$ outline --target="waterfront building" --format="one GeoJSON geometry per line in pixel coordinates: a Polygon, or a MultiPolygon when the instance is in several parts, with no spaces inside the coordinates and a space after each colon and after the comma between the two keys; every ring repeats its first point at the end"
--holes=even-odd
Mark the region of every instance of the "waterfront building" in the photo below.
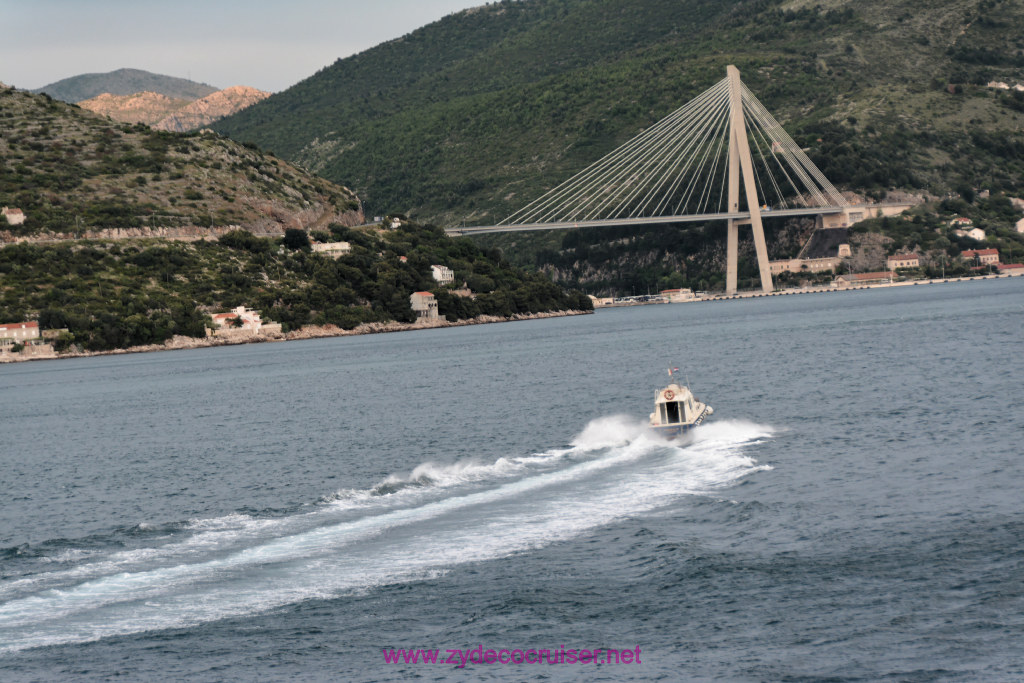
{"type": "Polygon", "coordinates": [[[438,305],[436,299],[432,293],[423,291],[410,294],[410,305],[412,309],[417,315],[417,321],[434,321],[438,320],[438,305]]]}
{"type": "Polygon", "coordinates": [[[16,343],[23,343],[28,340],[40,338],[40,331],[38,321],[28,321],[30,322],[10,323],[0,324],[0,344],[5,344],[10,345],[16,343]]]}
{"type": "Polygon", "coordinates": [[[226,337],[253,336],[259,335],[268,336],[281,334],[283,325],[267,320],[262,320],[260,315],[257,311],[240,306],[227,313],[219,313],[211,316],[216,329],[208,332],[208,336],[226,337]]]}
{"type": "Polygon", "coordinates": [[[836,277],[833,282],[833,286],[842,287],[855,286],[873,284],[887,284],[893,282],[896,277],[896,273],[892,271],[885,271],[881,272],[844,274],[836,277]]]}
{"type": "Polygon", "coordinates": [[[680,288],[678,289],[671,289],[663,290],[659,293],[670,302],[683,302],[695,299],[692,289],[684,288],[680,288]]]}

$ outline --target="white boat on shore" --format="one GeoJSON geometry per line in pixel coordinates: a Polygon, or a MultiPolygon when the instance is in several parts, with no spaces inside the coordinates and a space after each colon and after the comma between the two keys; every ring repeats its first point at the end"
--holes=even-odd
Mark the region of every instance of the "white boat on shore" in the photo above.
{"type": "Polygon", "coordinates": [[[650,416],[650,428],[657,433],[668,438],[673,438],[686,433],[703,423],[713,412],[713,408],[699,401],[693,394],[688,387],[673,383],[657,391],[655,398],[655,410],[650,416]]]}

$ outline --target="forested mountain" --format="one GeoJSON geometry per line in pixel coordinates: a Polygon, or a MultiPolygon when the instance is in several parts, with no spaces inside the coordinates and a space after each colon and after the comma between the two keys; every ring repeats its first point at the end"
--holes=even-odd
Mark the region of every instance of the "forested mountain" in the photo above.
{"type": "Polygon", "coordinates": [[[371,213],[402,211],[447,225],[490,223],[509,214],[720,80],[730,62],[740,68],[744,81],[838,186],[879,196],[893,188],[923,189],[936,193],[976,186],[1015,193],[1024,180],[1024,94],[1012,87],[1024,81],[1024,2],[1011,0],[506,0],[457,14],[328,67],[291,88],[215,126],[237,140],[250,141],[355,189],[371,213]],[[990,81],[1007,82],[1007,90],[986,87],[990,81]]]}
{"type": "Polygon", "coordinates": [[[67,78],[32,91],[36,93],[45,93],[56,99],[71,103],[82,101],[106,93],[117,95],[129,95],[142,92],[154,92],[175,99],[195,100],[216,92],[218,88],[186,79],[156,74],[142,70],[125,68],[105,73],[84,74],[67,78]]]}

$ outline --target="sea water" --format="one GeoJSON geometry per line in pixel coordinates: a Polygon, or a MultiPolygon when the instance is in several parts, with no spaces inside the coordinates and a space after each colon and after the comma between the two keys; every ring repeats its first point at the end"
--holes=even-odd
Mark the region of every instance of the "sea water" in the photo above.
{"type": "Polygon", "coordinates": [[[749,300],[604,310],[589,316],[369,336],[28,363],[0,367],[0,496],[0,680],[525,680],[1024,680],[1024,408],[1024,384],[1018,358],[1024,325],[1024,278],[749,300]],[[643,428],[669,366],[716,414],[685,441],[663,441],[643,428]],[[421,651],[441,653],[436,663],[423,663],[421,651]]]}

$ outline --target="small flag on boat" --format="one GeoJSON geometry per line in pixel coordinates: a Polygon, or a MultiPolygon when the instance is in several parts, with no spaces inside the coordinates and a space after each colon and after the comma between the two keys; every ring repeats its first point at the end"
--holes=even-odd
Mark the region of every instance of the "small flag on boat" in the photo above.
{"type": "Polygon", "coordinates": [[[668,369],[668,373],[670,377],[673,375],[673,372],[677,372],[679,371],[679,367],[675,367],[673,368],[668,369]]]}

